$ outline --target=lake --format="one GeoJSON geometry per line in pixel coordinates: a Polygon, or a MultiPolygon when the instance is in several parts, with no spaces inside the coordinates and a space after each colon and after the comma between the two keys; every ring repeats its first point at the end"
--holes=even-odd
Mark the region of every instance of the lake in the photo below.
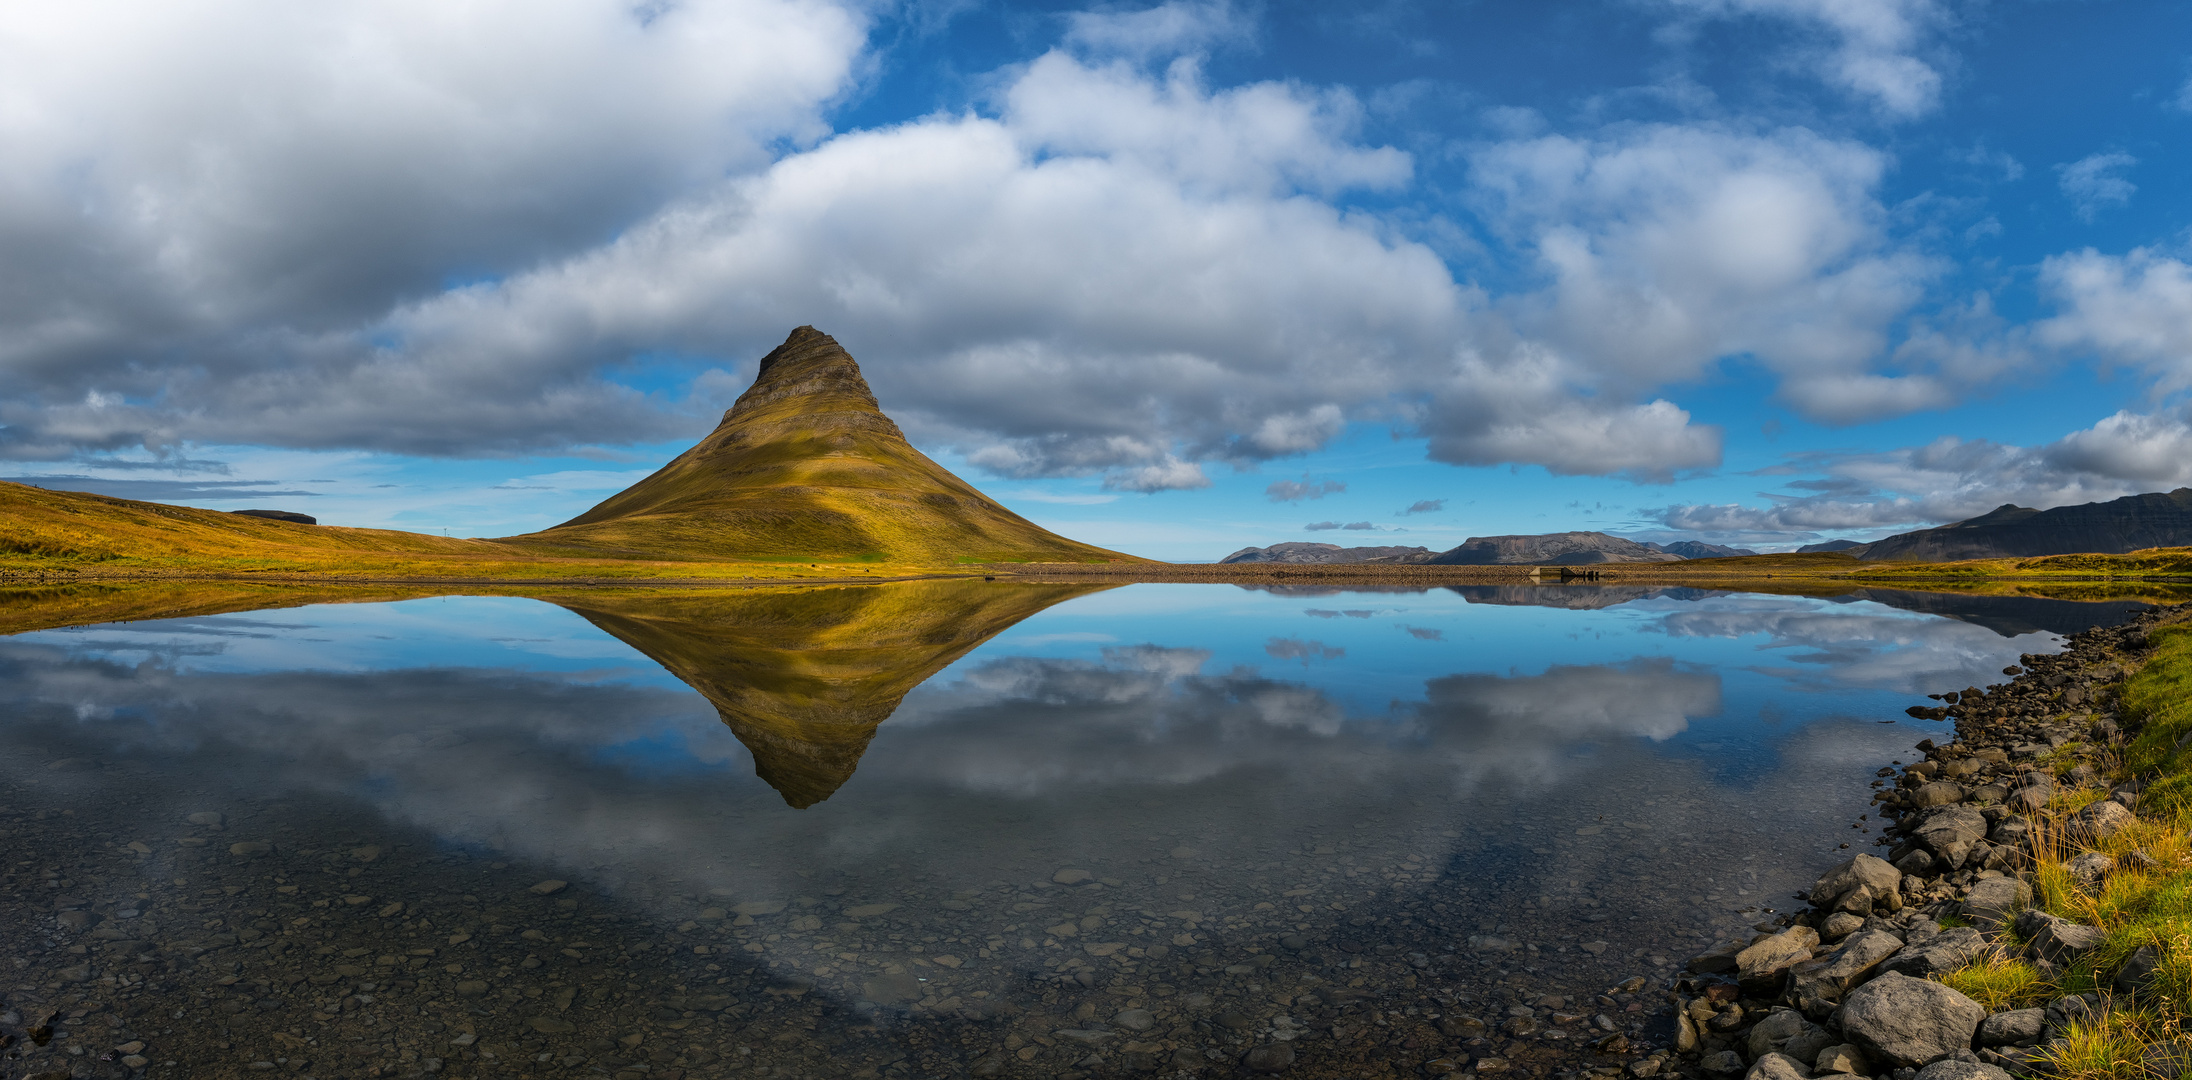
{"type": "MultiPolygon", "coordinates": [[[[1687,957],[1782,910],[1823,868],[1871,846],[1873,773],[1948,726],[1903,715],[1926,694],[2001,681],[2001,668],[2141,605],[1867,590],[1817,597],[1588,585],[1382,590],[954,581],[839,587],[450,596],[285,607],[277,590],[194,602],[191,615],[33,630],[0,639],[0,833],[9,855],[0,887],[0,1028],[20,1035],[9,1070],[96,1076],[1048,1077],[1158,1075],[1416,1076],[1450,1070],[1549,1076],[1609,1070],[1669,1040],[1665,987],[1687,957]]],[[[127,596],[49,590],[0,605],[21,613],[131,611],[127,596]]]]}

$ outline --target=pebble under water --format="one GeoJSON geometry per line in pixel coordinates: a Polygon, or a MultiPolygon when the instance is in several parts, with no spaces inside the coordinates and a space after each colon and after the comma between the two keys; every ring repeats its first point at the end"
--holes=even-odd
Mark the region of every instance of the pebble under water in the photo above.
{"type": "Polygon", "coordinates": [[[1872,844],[1872,773],[1947,726],[1901,716],[1925,693],[1998,679],[2002,667],[2138,605],[1862,591],[1828,599],[1594,585],[1359,591],[1194,585],[1068,586],[966,581],[715,593],[452,597],[284,608],[30,631],[0,641],[0,1076],[964,1077],[1570,1075],[1616,1071],[1672,1037],[1664,986],[1686,957],[1783,908],[1822,868],[1872,844]]]}

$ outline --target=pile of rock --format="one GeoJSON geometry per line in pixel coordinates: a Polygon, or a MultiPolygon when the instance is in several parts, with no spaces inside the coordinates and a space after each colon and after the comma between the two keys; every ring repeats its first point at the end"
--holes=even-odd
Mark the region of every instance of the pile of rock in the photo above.
{"type": "MultiPolygon", "coordinates": [[[[1861,854],[1827,872],[1803,898],[1811,907],[1693,958],[1677,986],[1676,1049],[1684,1074],[1756,1080],[1869,1075],[1896,1080],[2003,1080],[2037,1071],[2050,1042],[2101,1005],[2095,995],[2063,997],[2046,1007],[1993,1011],[1933,978],[2008,946],[2004,926],[2013,929],[2026,958],[2049,977],[2075,969],[2107,938],[2104,932],[2033,909],[2029,871],[2040,812],[2072,789],[2099,786],[2103,776],[2087,756],[2125,741],[2124,724],[2108,710],[2116,685],[2147,649],[2149,628],[2192,614],[2181,608],[2144,614],[2126,626],[2082,632],[2061,655],[2024,657],[2007,684],[1935,696],[1944,706],[1913,708],[1913,716],[1957,720],[1957,738],[1948,744],[1918,743],[1925,758],[1876,782],[1888,857],[1861,854]]],[[[2134,821],[2138,786],[2132,782],[2050,825],[2059,840],[2091,844],[2134,821]]],[[[2137,994],[2159,957],[2143,948],[2112,974],[2118,992],[2137,994]]],[[[2090,851],[2069,864],[2081,887],[2096,888],[2116,866],[2110,856],[2090,851]]],[[[1662,1072],[1672,1061],[1655,1061],[1638,1075],[1662,1072]]]]}

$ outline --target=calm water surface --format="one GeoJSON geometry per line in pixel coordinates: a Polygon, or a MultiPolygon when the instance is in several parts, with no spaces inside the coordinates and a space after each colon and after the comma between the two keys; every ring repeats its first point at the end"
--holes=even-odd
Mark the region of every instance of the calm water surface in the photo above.
{"type": "Polygon", "coordinates": [[[1425,1068],[1550,1075],[1607,1067],[1665,1040],[1661,986],[1686,956],[1766,917],[1829,863],[1868,846],[1871,772],[1945,727],[1901,716],[1922,694],[1999,680],[2001,667],[2137,606],[1871,592],[1827,599],[1606,587],[1361,591],[938,582],[796,591],[440,598],[302,607],[37,631],[0,639],[0,935],[0,1031],[17,1035],[0,1075],[175,1076],[1235,1076],[1252,1049],[1296,1076],[1423,1075],[1425,1068]]]}

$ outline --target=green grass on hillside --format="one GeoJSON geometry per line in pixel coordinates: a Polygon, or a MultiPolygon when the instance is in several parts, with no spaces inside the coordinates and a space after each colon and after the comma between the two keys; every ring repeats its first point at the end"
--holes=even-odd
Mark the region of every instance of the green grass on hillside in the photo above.
{"type": "MultiPolygon", "coordinates": [[[[1940,979],[1993,1008],[2038,1006],[2065,994],[2098,992],[2109,998],[2109,1008],[2098,1018],[2076,1026],[2050,1055],[2060,1080],[2129,1080],[2150,1076],[2142,1054],[2155,1043],[2186,1038],[2192,1003],[2192,749],[2176,745],[2192,731],[2192,624],[2154,630],[2155,653],[2123,685],[2120,713],[2143,727],[2119,760],[2098,760],[2108,784],[2144,775],[2150,782],[2140,797],[2139,820],[2096,844],[2071,843],[2060,824],[2066,817],[2108,793],[2101,786],[2063,793],[2035,823],[2037,861],[2031,870],[2035,905],[2058,916],[2106,930],[2107,941],[2053,980],[2019,957],[2022,942],[2005,933],[2000,951],[1940,979]],[[2113,974],[2142,946],[2155,946],[2162,959],[2151,984],[2133,1000],[2113,993],[2113,974]],[[2090,849],[2112,855],[2117,867],[2094,888],[2080,887],[2067,868],[2070,861],[2090,849]]],[[[2056,765],[2066,769],[2073,763],[2066,757],[2056,765]]]]}

